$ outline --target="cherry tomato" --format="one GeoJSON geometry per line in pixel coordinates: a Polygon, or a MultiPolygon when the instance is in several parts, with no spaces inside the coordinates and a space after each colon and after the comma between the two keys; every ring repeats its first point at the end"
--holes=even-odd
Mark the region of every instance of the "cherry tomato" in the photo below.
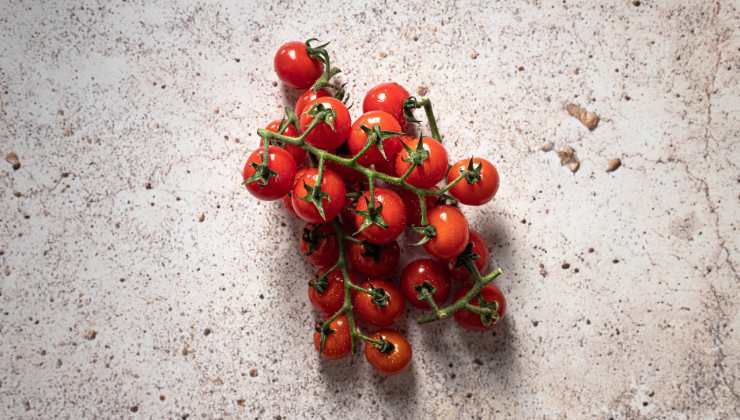
{"type": "Polygon", "coordinates": [[[339,256],[338,243],[331,224],[308,224],[304,227],[300,245],[301,254],[313,265],[320,268],[328,268],[335,264],[339,256]]]}
{"type": "Polygon", "coordinates": [[[365,346],[365,356],[369,363],[378,371],[384,374],[389,375],[396,374],[404,370],[410,362],[412,357],[412,350],[408,341],[400,334],[392,330],[380,330],[369,337],[373,339],[387,342],[386,346],[381,348],[368,342],[365,346]]]}
{"type": "Polygon", "coordinates": [[[316,99],[321,97],[325,97],[332,96],[330,92],[323,88],[316,91],[309,89],[299,96],[296,102],[295,107],[295,113],[300,116],[305,109],[306,105],[316,99]]]}
{"type": "Polygon", "coordinates": [[[466,218],[458,208],[446,205],[440,205],[432,209],[428,214],[428,223],[436,229],[436,235],[423,245],[426,252],[433,256],[443,260],[448,260],[460,254],[468,243],[469,239],[469,227],[466,218]]]}
{"type": "Polygon", "coordinates": [[[403,104],[410,96],[409,92],[399,84],[395,83],[381,83],[368,91],[363,101],[363,112],[378,110],[387,112],[393,116],[402,127],[405,127],[406,121],[403,110],[403,104]]]}
{"type": "Polygon", "coordinates": [[[274,58],[274,69],[280,79],[287,85],[294,88],[302,89],[306,89],[312,86],[317,79],[322,75],[323,69],[323,65],[321,61],[310,56],[304,43],[297,41],[284,43],[277,51],[274,58]]]}
{"type": "MultiPolygon", "coordinates": [[[[506,302],[503,294],[497,287],[489,283],[482,288],[479,297],[472,298],[470,303],[474,305],[479,305],[490,304],[495,301],[498,305],[497,311],[499,318],[504,316],[506,308],[506,302]]],[[[454,312],[454,318],[463,328],[471,330],[483,331],[493,328],[497,322],[493,321],[490,325],[485,325],[482,320],[480,315],[465,309],[454,312]]],[[[469,291],[470,286],[459,291],[455,297],[456,301],[469,291]]]]}
{"type": "MultiPolygon", "coordinates": [[[[285,150],[276,146],[269,146],[268,151],[268,169],[273,172],[264,186],[259,179],[246,184],[248,191],[257,198],[263,200],[275,200],[281,198],[290,191],[296,171],[296,164],[292,156],[285,150]]],[[[243,169],[243,178],[246,182],[255,172],[256,170],[252,164],[260,164],[263,162],[264,148],[260,147],[250,155],[243,169]]]]}
{"type": "Polygon", "coordinates": [[[314,343],[316,351],[320,353],[324,358],[333,360],[342,358],[350,354],[352,341],[351,334],[347,317],[342,314],[329,324],[329,329],[322,352],[320,350],[321,335],[318,331],[314,332],[314,343]]]}
{"type": "MultiPolygon", "coordinates": [[[[291,154],[297,165],[299,165],[305,160],[306,156],[306,151],[301,148],[301,147],[290,144],[283,144],[279,146],[283,148],[291,154]]],[[[281,120],[274,120],[268,124],[265,128],[266,130],[278,133],[281,124],[281,120]]],[[[288,124],[283,134],[287,136],[293,137],[297,137],[299,135],[296,129],[292,124],[288,124]]]]}
{"type": "Polygon", "coordinates": [[[377,245],[364,241],[360,243],[352,242],[348,242],[347,253],[350,266],[359,273],[372,277],[382,277],[388,275],[394,271],[400,259],[400,249],[396,241],[383,245],[377,245]]]}
{"type": "Polygon", "coordinates": [[[341,178],[329,169],[325,168],[321,184],[321,191],[329,196],[322,197],[321,202],[323,209],[325,218],[323,220],[320,214],[314,203],[306,201],[302,198],[308,195],[306,186],[315,187],[318,175],[318,168],[307,168],[300,178],[297,178],[292,193],[292,201],[293,209],[300,218],[310,223],[322,223],[331,221],[341,210],[344,205],[345,199],[345,187],[341,178]]]}
{"type": "MultiPolygon", "coordinates": [[[[328,316],[332,315],[341,308],[344,302],[344,283],[341,270],[336,269],[329,273],[321,282],[319,278],[326,273],[322,271],[317,278],[312,280],[309,284],[308,291],[309,300],[316,309],[322,311],[328,316]]],[[[353,282],[356,280],[352,278],[353,282]]]]}
{"type": "Polygon", "coordinates": [[[333,129],[325,122],[321,122],[306,136],[305,141],[323,150],[333,150],[340,146],[346,140],[350,133],[351,125],[351,118],[348,110],[344,103],[333,97],[320,97],[305,105],[304,109],[299,119],[301,131],[305,132],[307,128],[314,118],[312,114],[315,105],[320,104],[325,108],[329,108],[334,110],[336,114],[333,123],[334,127],[333,129]]]}
{"type": "MultiPolygon", "coordinates": [[[[415,168],[411,172],[406,180],[408,183],[420,188],[431,188],[444,178],[448,168],[448,158],[447,153],[442,144],[430,137],[424,137],[422,140],[423,149],[428,152],[428,158],[415,168]]],[[[404,149],[402,149],[397,156],[395,163],[395,171],[398,176],[402,176],[412,165],[409,161],[409,152],[404,149]]],[[[420,139],[405,137],[401,140],[414,152],[420,139]]]]}
{"type": "Polygon", "coordinates": [[[362,283],[360,287],[373,291],[379,294],[378,300],[368,293],[355,291],[353,294],[354,307],[356,311],[358,318],[372,325],[382,327],[389,326],[399,319],[405,308],[403,297],[398,289],[392,283],[382,280],[375,279],[362,283]]]}
{"type": "MultiPolygon", "coordinates": [[[[350,135],[348,139],[347,144],[352,156],[354,156],[364,148],[368,140],[368,136],[362,128],[372,129],[377,126],[384,131],[401,132],[401,127],[394,117],[386,112],[380,111],[368,111],[361,116],[352,124],[350,135]]],[[[392,167],[386,162],[395,162],[395,158],[401,149],[400,136],[394,136],[385,139],[382,143],[386,158],[384,158],[377,146],[373,145],[358,159],[358,163],[367,167],[374,164],[377,170],[385,169],[392,176],[393,172],[388,170],[392,167]],[[387,165],[380,165],[385,162],[387,165]]]]}
{"type": "Polygon", "coordinates": [[[430,305],[424,300],[419,297],[422,290],[426,289],[438,305],[442,305],[448,299],[450,292],[450,285],[449,274],[444,265],[432,259],[424,258],[413,261],[406,266],[401,273],[401,290],[409,303],[418,308],[425,309],[430,309],[430,305]]]}
{"type": "MultiPolygon", "coordinates": [[[[480,272],[483,273],[488,265],[489,253],[488,247],[480,235],[475,231],[471,229],[469,233],[469,243],[472,243],[472,251],[479,257],[473,261],[480,272]]],[[[469,280],[471,275],[465,266],[456,266],[457,257],[454,258],[449,261],[449,269],[452,276],[458,280],[463,281],[469,280]]]]}
{"type": "MultiPolygon", "coordinates": [[[[402,188],[395,190],[403,200],[406,211],[408,226],[419,226],[421,222],[421,209],[419,203],[418,195],[412,191],[402,188]]],[[[430,211],[436,204],[436,198],[428,194],[425,198],[427,211],[430,211]]]]}
{"type": "MultiPolygon", "coordinates": [[[[387,227],[383,227],[377,224],[373,224],[366,228],[359,234],[360,238],[364,239],[373,244],[384,244],[394,241],[403,231],[406,225],[406,211],[402,200],[394,191],[383,188],[374,188],[375,208],[375,212],[380,208],[379,216],[387,227]]],[[[371,202],[369,192],[365,192],[360,198],[356,206],[355,224],[358,229],[362,226],[365,216],[360,212],[367,212],[369,203],[371,202]]]]}
{"type": "MultiPolygon", "coordinates": [[[[487,203],[493,198],[497,191],[499,186],[499,176],[495,166],[485,159],[473,157],[473,168],[476,169],[480,166],[478,177],[480,177],[471,184],[466,177],[461,180],[450,189],[449,193],[461,203],[468,205],[481,205],[487,203]]],[[[463,159],[452,166],[447,175],[447,182],[450,183],[468,168],[470,159],[463,159]]]]}

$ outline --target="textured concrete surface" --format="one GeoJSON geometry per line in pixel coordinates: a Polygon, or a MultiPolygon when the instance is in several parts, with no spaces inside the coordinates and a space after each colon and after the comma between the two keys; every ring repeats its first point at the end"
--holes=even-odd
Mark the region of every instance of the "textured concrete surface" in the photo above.
{"type": "Polygon", "coordinates": [[[737,1],[556,1],[384,4],[327,3],[285,2],[271,7],[250,2],[36,1],[6,0],[0,3],[0,153],[17,152],[20,169],[0,160],[0,418],[178,417],[333,418],[738,418],[740,414],[739,218],[740,212],[740,9],[737,1]],[[507,294],[510,312],[494,334],[463,333],[452,322],[418,327],[409,315],[399,327],[410,335],[415,354],[411,371],[401,377],[379,378],[360,357],[333,364],[318,362],[309,337],[314,316],[305,295],[311,271],[295,250],[300,227],[275,204],[255,201],[239,184],[240,165],[257,141],[255,130],[279,114],[286,97],[271,69],[272,53],[282,41],[314,36],[333,41],[331,50],[355,99],[374,83],[395,79],[411,89],[427,86],[453,157],[482,153],[498,164],[504,182],[494,204],[465,210],[472,223],[489,240],[495,262],[507,271],[498,283],[507,294]],[[575,148],[582,165],[575,175],[539,147],[546,141],[575,148]],[[562,110],[566,102],[579,103],[603,118],[592,133],[562,110]],[[604,172],[610,158],[622,158],[623,165],[613,173],[604,172]]]}

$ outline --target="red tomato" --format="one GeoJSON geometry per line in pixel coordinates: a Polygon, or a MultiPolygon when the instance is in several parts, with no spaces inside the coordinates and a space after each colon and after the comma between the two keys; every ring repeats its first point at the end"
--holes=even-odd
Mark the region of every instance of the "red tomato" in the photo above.
{"type": "Polygon", "coordinates": [[[313,265],[320,268],[329,268],[335,264],[339,256],[338,242],[331,224],[308,224],[304,227],[300,245],[301,254],[313,265]]]}
{"type": "Polygon", "coordinates": [[[392,115],[402,127],[405,127],[406,121],[403,110],[403,104],[410,96],[409,92],[399,84],[395,83],[381,83],[368,91],[363,101],[363,112],[378,110],[386,112],[392,115]]]}
{"type": "Polygon", "coordinates": [[[469,239],[469,227],[466,218],[458,208],[446,205],[441,205],[432,209],[428,214],[428,223],[435,228],[437,235],[423,245],[426,252],[433,256],[443,260],[448,260],[460,254],[468,243],[469,239]]]}
{"type": "MultiPolygon", "coordinates": [[[[324,281],[326,284],[320,284],[318,277],[309,283],[308,292],[309,300],[316,309],[322,311],[328,316],[332,315],[341,308],[344,302],[344,283],[341,270],[336,269],[327,275],[324,281]]],[[[323,271],[320,275],[324,275],[323,271]]]]}
{"type": "MultiPolygon", "coordinates": [[[[373,244],[384,244],[394,241],[403,231],[406,225],[406,211],[402,200],[394,191],[383,188],[374,188],[375,210],[380,209],[379,216],[388,227],[383,227],[377,224],[373,224],[366,228],[359,234],[360,238],[364,239],[373,244]]],[[[368,205],[371,199],[370,198],[369,192],[365,192],[359,200],[356,206],[356,212],[365,212],[368,211],[368,205]]],[[[355,226],[359,229],[363,223],[365,216],[361,214],[355,213],[355,226]]]]}
{"type": "MultiPolygon", "coordinates": [[[[498,190],[499,184],[499,176],[495,166],[485,159],[473,157],[473,167],[476,168],[480,165],[479,179],[476,180],[471,184],[469,180],[464,178],[452,187],[449,192],[453,196],[461,203],[468,205],[481,205],[486,203],[492,199],[498,190]]],[[[468,168],[470,159],[463,159],[454,164],[449,171],[447,177],[447,183],[450,183],[468,168]]]]}
{"type": "MultiPolygon", "coordinates": [[[[362,115],[353,123],[347,144],[352,156],[354,156],[363,149],[368,140],[368,136],[361,127],[365,127],[371,129],[376,126],[385,131],[401,132],[401,127],[394,117],[386,112],[380,111],[369,111],[362,115]]],[[[377,146],[373,145],[358,159],[358,163],[367,167],[374,164],[377,170],[385,169],[387,172],[391,167],[387,162],[395,162],[395,158],[401,149],[400,137],[396,136],[387,138],[382,142],[383,148],[386,158],[384,158],[377,146]]],[[[392,170],[388,174],[393,175],[392,170]]]]}
{"type": "Polygon", "coordinates": [[[274,68],[277,75],[285,84],[293,88],[306,89],[312,86],[317,79],[323,74],[323,65],[321,61],[310,56],[304,43],[297,41],[284,43],[277,51],[274,58],[274,68]]]}
{"type": "Polygon", "coordinates": [[[379,372],[388,375],[396,374],[404,370],[410,362],[412,357],[412,350],[408,341],[400,334],[392,330],[380,330],[369,337],[373,339],[387,342],[386,348],[379,348],[373,344],[369,343],[365,344],[365,356],[369,363],[379,372]]]}
{"type": "Polygon", "coordinates": [[[321,202],[324,212],[325,219],[322,218],[314,203],[306,201],[302,198],[308,195],[306,186],[315,187],[318,174],[318,168],[307,168],[300,178],[297,178],[292,193],[292,201],[293,209],[300,218],[310,223],[322,223],[331,221],[341,210],[344,205],[345,199],[345,187],[341,178],[329,169],[325,168],[321,184],[321,192],[328,194],[328,197],[322,197],[321,202]]]}
{"type": "MultiPolygon", "coordinates": [[[[417,194],[404,188],[398,188],[396,191],[403,200],[406,211],[408,226],[419,226],[421,222],[421,210],[417,194]]],[[[427,195],[425,198],[427,211],[430,211],[435,206],[437,201],[435,196],[427,195]]]]}
{"type": "MultiPolygon", "coordinates": [[[[280,146],[290,153],[294,159],[297,165],[299,165],[305,160],[306,156],[306,151],[301,148],[301,147],[286,143],[281,145],[280,146]]],[[[265,128],[266,130],[278,133],[281,124],[281,120],[274,120],[268,124],[265,128]]],[[[288,124],[283,134],[287,136],[293,137],[297,137],[299,135],[296,129],[292,124],[288,124]]]]}
{"type": "Polygon", "coordinates": [[[382,277],[391,274],[397,266],[400,259],[400,249],[397,242],[394,241],[384,245],[377,245],[366,242],[359,243],[353,242],[348,242],[347,253],[348,259],[353,270],[365,275],[372,277],[382,277]]]}
{"type": "MultiPolygon", "coordinates": [[[[472,243],[472,251],[480,257],[474,261],[475,264],[479,271],[479,272],[483,273],[488,265],[489,253],[487,245],[478,233],[471,229],[469,233],[469,243],[472,243]]],[[[456,267],[456,257],[449,261],[449,270],[453,277],[461,281],[465,281],[469,279],[471,275],[465,266],[460,266],[456,267]]]]}
{"type": "MultiPolygon", "coordinates": [[[[431,188],[444,178],[448,168],[448,158],[447,153],[442,144],[430,137],[424,137],[422,140],[423,149],[428,152],[428,158],[415,168],[412,171],[406,180],[410,184],[420,188],[431,188]]],[[[396,176],[402,176],[412,165],[409,161],[409,152],[404,149],[402,149],[397,156],[395,163],[396,176]]],[[[401,140],[414,152],[420,139],[405,137],[401,140]]]]}
{"type": "Polygon", "coordinates": [[[306,105],[316,99],[321,97],[325,97],[332,96],[328,90],[322,88],[317,91],[314,91],[310,89],[306,90],[303,94],[300,95],[296,102],[295,107],[295,113],[300,116],[305,109],[306,105]]]}
{"type": "Polygon", "coordinates": [[[333,122],[334,130],[325,122],[321,122],[306,136],[305,141],[323,150],[333,150],[340,146],[346,140],[350,133],[351,123],[351,118],[348,110],[344,104],[336,98],[330,97],[320,97],[305,105],[304,110],[299,119],[301,131],[305,132],[314,117],[311,112],[314,105],[320,104],[325,108],[329,108],[334,110],[336,114],[333,122]]]}
{"type": "Polygon", "coordinates": [[[323,352],[320,352],[320,348],[321,335],[318,331],[314,333],[314,342],[316,351],[320,353],[324,358],[333,360],[342,358],[350,354],[352,344],[351,333],[348,320],[345,315],[339,315],[336,319],[329,324],[329,331],[324,345],[323,352]]]}
{"type": "Polygon", "coordinates": [[[440,263],[432,259],[425,258],[416,260],[408,264],[403,270],[401,274],[401,290],[409,303],[418,308],[425,309],[431,309],[429,304],[424,300],[419,298],[419,294],[424,287],[431,293],[433,299],[438,305],[442,305],[449,298],[450,288],[449,274],[444,266],[440,263]]]}
{"type": "MultiPolygon", "coordinates": [[[[257,198],[263,200],[275,200],[281,198],[290,191],[296,171],[296,164],[289,152],[277,146],[269,146],[268,151],[268,169],[273,172],[264,186],[259,179],[246,184],[248,191],[257,198]]],[[[243,170],[243,178],[246,182],[256,171],[256,168],[252,164],[260,164],[263,162],[264,148],[260,147],[251,154],[248,159],[243,170]]]]}
{"type": "Polygon", "coordinates": [[[391,325],[400,318],[405,308],[403,297],[400,292],[394,285],[387,281],[374,279],[363,283],[360,287],[370,290],[375,290],[382,294],[384,298],[377,302],[369,293],[353,291],[353,302],[358,318],[374,326],[385,327],[391,325]]]}
{"type": "MultiPolygon", "coordinates": [[[[472,298],[470,303],[474,305],[483,305],[484,302],[489,304],[495,301],[498,303],[498,309],[497,311],[499,318],[504,316],[506,308],[506,302],[503,294],[497,287],[489,283],[482,288],[479,297],[472,298]],[[482,298],[483,302],[481,302],[480,298],[482,298]]],[[[483,331],[493,328],[497,322],[494,322],[490,325],[486,325],[482,322],[481,315],[475,313],[468,310],[463,309],[454,313],[454,318],[463,328],[471,330],[483,331]]],[[[458,292],[455,297],[456,301],[469,291],[471,287],[466,287],[458,292]]]]}

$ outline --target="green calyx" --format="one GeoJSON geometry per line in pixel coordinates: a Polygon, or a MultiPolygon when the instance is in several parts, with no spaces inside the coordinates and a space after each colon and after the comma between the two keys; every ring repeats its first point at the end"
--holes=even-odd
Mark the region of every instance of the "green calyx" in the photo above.
{"type": "Polygon", "coordinates": [[[426,225],[424,226],[413,226],[413,230],[423,236],[422,239],[414,244],[415,246],[419,246],[423,245],[432,239],[436,236],[436,228],[431,225],[426,225]]]}
{"type": "Polygon", "coordinates": [[[371,297],[372,304],[382,307],[386,306],[388,304],[390,296],[383,288],[378,288],[372,287],[368,289],[368,293],[371,297]]]}
{"type": "Polygon", "coordinates": [[[335,331],[328,326],[324,327],[319,323],[317,323],[315,329],[316,332],[320,333],[320,337],[319,354],[323,353],[323,350],[325,346],[326,340],[327,339],[329,334],[333,334],[335,331]]]}
{"type": "Polygon", "coordinates": [[[314,118],[322,121],[326,124],[334,131],[335,129],[334,122],[336,118],[336,111],[323,105],[322,103],[316,103],[308,110],[308,114],[314,118]]]}
{"type": "Polygon", "coordinates": [[[307,225],[303,230],[302,238],[308,245],[308,249],[305,254],[307,256],[312,255],[316,250],[321,241],[329,236],[321,230],[322,226],[317,224],[310,226],[310,229],[307,225]]]}
{"type": "Polygon", "coordinates": [[[321,190],[321,185],[311,186],[304,182],[304,187],[307,192],[306,196],[300,197],[300,199],[313,204],[316,208],[319,214],[323,220],[326,220],[325,214],[322,203],[323,199],[326,199],[327,202],[332,201],[329,195],[321,190]]]}
{"type": "Polygon", "coordinates": [[[367,205],[367,210],[355,210],[356,214],[363,216],[363,221],[359,228],[353,235],[354,236],[360,233],[369,227],[373,225],[377,225],[384,229],[385,229],[389,226],[385,222],[382,216],[382,203],[380,203],[376,206],[370,204],[370,200],[366,197],[365,198],[367,205]]]}
{"type": "Polygon", "coordinates": [[[483,325],[488,326],[492,326],[498,321],[500,317],[498,313],[499,307],[499,303],[495,300],[488,302],[485,301],[481,295],[479,301],[479,307],[488,311],[481,311],[480,316],[481,321],[483,325]]]}
{"type": "Polygon", "coordinates": [[[424,148],[423,137],[421,132],[415,149],[411,149],[406,143],[402,141],[401,144],[408,154],[408,157],[403,160],[416,166],[420,165],[429,158],[429,152],[424,148]]]}
{"type": "Polygon", "coordinates": [[[404,133],[391,131],[387,130],[382,130],[379,125],[374,125],[371,129],[364,125],[361,125],[360,127],[367,137],[367,142],[368,146],[375,145],[381,154],[384,160],[389,161],[385,153],[383,146],[383,142],[387,139],[404,135],[404,133]]]}
{"type": "Polygon", "coordinates": [[[372,258],[376,262],[380,262],[381,255],[383,248],[381,245],[373,244],[367,241],[361,241],[362,250],[361,255],[363,256],[372,258]]]}
{"type": "Polygon", "coordinates": [[[473,243],[471,242],[466,245],[466,246],[463,252],[456,258],[455,263],[455,268],[459,267],[466,266],[471,263],[480,258],[478,254],[473,251],[473,243]]]}
{"type": "Polygon", "coordinates": [[[251,167],[255,169],[255,172],[248,178],[244,181],[245,186],[246,185],[256,182],[261,186],[264,186],[268,184],[270,178],[275,176],[278,174],[271,170],[267,164],[262,163],[252,162],[251,167]]]}
{"type": "Polygon", "coordinates": [[[315,279],[309,282],[309,286],[313,288],[320,294],[324,293],[328,287],[328,276],[330,273],[330,271],[326,271],[326,272],[322,274],[315,279]]]}
{"type": "Polygon", "coordinates": [[[405,119],[409,122],[416,123],[420,123],[420,120],[416,119],[412,111],[419,108],[422,106],[419,102],[414,96],[410,96],[403,104],[403,112],[405,119]]]}
{"type": "Polygon", "coordinates": [[[329,42],[318,45],[311,45],[320,42],[315,38],[311,38],[305,41],[306,48],[309,55],[310,56],[322,62],[324,69],[322,74],[311,87],[311,90],[316,91],[329,84],[330,79],[341,72],[340,68],[332,67],[331,64],[331,60],[328,52],[325,47],[329,45],[329,42]]]}
{"type": "Polygon", "coordinates": [[[417,292],[417,296],[418,300],[422,301],[427,300],[428,297],[432,298],[436,291],[436,287],[435,289],[432,284],[427,281],[422,282],[424,283],[414,286],[414,290],[417,292]]]}
{"type": "Polygon", "coordinates": [[[471,157],[468,163],[467,168],[461,171],[464,175],[465,180],[472,185],[481,180],[481,176],[482,164],[475,165],[473,158],[471,157]]]}
{"type": "Polygon", "coordinates": [[[379,343],[373,343],[373,346],[378,349],[379,352],[386,354],[390,354],[395,348],[393,344],[389,341],[384,339],[380,339],[379,343]]]}

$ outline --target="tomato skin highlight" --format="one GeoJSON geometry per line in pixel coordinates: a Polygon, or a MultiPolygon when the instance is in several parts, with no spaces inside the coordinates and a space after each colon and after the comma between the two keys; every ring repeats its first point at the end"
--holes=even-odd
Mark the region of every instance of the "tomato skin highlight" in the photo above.
{"type": "MultiPolygon", "coordinates": [[[[326,277],[327,285],[326,289],[321,294],[309,283],[308,290],[308,297],[314,308],[322,312],[327,316],[331,316],[342,307],[344,300],[344,280],[340,269],[335,269],[326,277]]],[[[318,275],[325,274],[324,269],[318,275]]],[[[351,277],[353,284],[357,280],[351,277]]]]}
{"type": "Polygon", "coordinates": [[[303,112],[307,104],[313,101],[318,98],[323,97],[328,97],[333,95],[327,90],[322,88],[314,92],[313,90],[309,89],[299,96],[296,102],[294,111],[299,117],[303,112]]]}
{"type": "Polygon", "coordinates": [[[306,89],[312,86],[317,79],[323,74],[323,63],[309,55],[305,43],[298,41],[292,41],[284,44],[278,49],[274,57],[274,69],[279,79],[284,83],[290,87],[300,89],[306,89]]]}
{"type": "MultiPolygon", "coordinates": [[[[480,273],[484,275],[489,261],[489,251],[487,245],[479,233],[471,229],[469,233],[469,241],[467,242],[473,244],[472,250],[480,257],[473,261],[480,273]]],[[[463,266],[455,267],[457,257],[453,257],[449,262],[449,271],[454,278],[460,281],[468,281],[471,277],[470,272],[463,266]]]]}
{"type": "Polygon", "coordinates": [[[391,114],[402,127],[406,127],[406,120],[403,110],[403,104],[410,96],[409,92],[399,84],[394,82],[382,83],[375,86],[368,91],[363,101],[363,112],[373,111],[377,110],[386,112],[391,114]]]}
{"type": "Polygon", "coordinates": [[[300,218],[309,223],[325,223],[330,221],[339,214],[344,205],[345,199],[345,187],[343,182],[336,173],[325,167],[321,185],[322,192],[327,193],[329,198],[323,197],[321,202],[326,220],[323,219],[314,204],[301,199],[308,194],[304,184],[311,186],[315,186],[318,174],[318,168],[306,168],[301,177],[296,179],[295,185],[292,192],[292,205],[295,212],[300,218]]]}
{"type": "Polygon", "coordinates": [[[362,243],[348,242],[347,247],[347,257],[353,270],[370,277],[381,277],[389,275],[394,271],[400,260],[400,250],[398,242],[394,241],[383,245],[366,244],[362,243]],[[375,249],[368,249],[368,247],[372,248],[374,247],[379,248],[377,255],[373,255],[375,249]]]}
{"type": "Polygon", "coordinates": [[[370,343],[365,343],[365,356],[369,363],[379,372],[386,375],[392,375],[402,372],[409,364],[412,358],[412,349],[410,344],[402,335],[395,331],[391,330],[381,330],[369,336],[376,340],[384,340],[392,344],[393,348],[390,352],[386,353],[381,352],[377,347],[370,343]]]}
{"type": "MultiPolygon", "coordinates": [[[[363,126],[370,129],[377,125],[383,131],[401,132],[401,126],[391,114],[383,111],[368,111],[358,118],[352,125],[350,135],[347,141],[348,148],[352,156],[356,155],[363,149],[367,142],[368,136],[362,129],[363,126]]],[[[401,149],[400,136],[393,136],[382,141],[383,149],[387,160],[385,159],[376,145],[371,146],[357,161],[360,165],[367,167],[374,165],[376,169],[380,170],[384,169],[390,175],[394,175],[390,163],[395,161],[396,157],[401,149]]]]}
{"type": "MultiPolygon", "coordinates": [[[[292,156],[286,150],[276,146],[268,146],[268,165],[269,169],[275,172],[275,176],[271,176],[266,185],[260,185],[259,179],[245,185],[247,189],[253,196],[259,199],[268,201],[280,199],[290,191],[296,171],[296,164],[292,156]]],[[[243,178],[246,182],[255,172],[255,168],[250,164],[254,163],[261,164],[264,152],[264,148],[260,147],[249,156],[243,170],[243,178]]]]}
{"type": "Polygon", "coordinates": [[[394,285],[387,281],[378,279],[373,279],[361,284],[360,287],[367,289],[383,289],[388,296],[388,301],[386,305],[380,306],[373,303],[373,298],[367,293],[356,291],[353,292],[353,304],[358,318],[369,324],[380,327],[386,327],[391,325],[398,320],[405,310],[405,303],[402,294],[394,285]]]}
{"type": "Polygon", "coordinates": [[[329,268],[335,264],[339,256],[339,251],[338,242],[331,224],[324,224],[320,225],[312,224],[308,224],[304,227],[302,237],[300,241],[300,251],[307,261],[316,267],[321,268],[329,268]],[[312,240],[314,242],[312,250],[312,240]]]}
{"type": "Polygon", "coordinates": [[[432,297],[437,305],[443,305],[449,297],[450,293],[450,286],[449,273],[444,265],[432,259],[426,258],[422,258],[411,262],[402,270],[401,277],[401,290],[409,303],[414,306],[421,309],[431,309],[430,305],[424,300],[419,299],[416,287],[420,286],[426,282],[436,290],[432,293],[432,297]]]}
{"type": "Polygon", "coordinates": [[[435,228],[437,235],[423,245],[426,252],[433,256],[442,260],[448,260],[460,254],[468,243],[469,239],[469,227],[466,218],[458,208],[446,205],[440,205],[432,209],[428,214],[428,223],[435,228]]]}
{"type": "MultiPolygon", "coordinates": [[[[449,192],[454,197],[462,204],[478,206],[489,202],[495,195],[498,190],[500,181],[497,170],[494,165],[487,160],[475,157],[472,159],[475,166],[481,165],[480,178],[475,183],[471,184],[464,178],[451,188],[449,192]]],[[[463,159],[454,164],[450,169],[447,175],[447,182],[450,183],[464,171],[468,166],[470,159],[463,159]]]]}
{"type": "MultiPolygon", "coordinates": [[[[423,147],[429,154],[428,158],[415,168],[411,172],[406,180],[410,184],[420,188],[430,188],[434,186],[442,180],[447,172],[448,166],[448,156],[446,150],[442,144],[430,137],[425,137],[421,139],[423,147]]],[[[395,166],[395,171],[397,176],[401,176],[413,165],[407,161],[410,153],[403,148],[396,157],[395,166]]],[[[415,150],[419,142],[419,138],[404,137],[401,141],[407,145],[412,151],[415,150]]]]}
{"type": "Polygon", "coordinates": [[[313,120],[314,117],[309,113],[314,105],[320,104],[326,108],[330,108],[334,110],[336,114],[334,121],[334,129],[322,121],[306,136],[305,141],[323,150],[333,151],[345,142],[350,133],[351,127],[351,118],[348,109],[342,102],[335,98],[331,97],[320,97],[307,104],[299,118],[300,127],[302,132],[305,132],[307,128],[313,120]]]}
{"type": "MultiPolygon", "coordinates": [[[[406,226],[406,211],[402,200],[394,191],[383,188],[374,188],[375,205],[376,209],[382,204],[382,209],[380,214],[387,226],[387,228],[374,224],[363,230],[359,235],[359,237],[373,244],[384,244],[392,242],[402,233],[406,226]]],[[[365,192],[360,198],[356,206],[356,211],[367,211],[370,200],[369,192],[365,192]]],[[[358,229],[363,222],[364,216],[359,214],[355,214],[355,225],[358,229]]]]}
{"type": "MultiPolygon", "coordinates": [[[[484,325],[480,319],[480,315],[465,309],[461,309],[453,314],[456,322],[465,329],[477,331],[484,331],[492,329],[498,323],[496,322],[489,326],[484,325]]],[[[480,294],[486,302],[492,302],[495,300],[499,305],[497,312],[500,318],[504,316],[506,309],[506,303],[504,295],[499,288],[489,283],[482,288],[480,294]]],[[[455,298],[455,302],[471,289],[470,287],[466,287],[457,292],[455,298]]],[[[475,297],[469,301],[474,305],[479,305],[480,302],[479,297],[475,297]]]]}
{"type": "MultiPolygon", "coordinates": [[[[306,158],[306,151],[301,148],[301,147],[286,143],[278,147],[281,147],[291,154],[296,164],[297,165],[301,165],[306,158]]],[[[281,120],[273,120],[264,128],[267,130],[273,132],[278,133],[281,124],[281,120]]],[[[287,136],[293,137],[297,137],[299,134],[295,127],[291,124],[288,124],[283,134],[287,136]]]]}
{"type": "MultiPolygon", "coordinates": [[[[346,315],[342,314],[329,324],[329,328],[334,331],[329,333],[326,339],[323,351],[320,353],[323,358],[330,360],[340,359],[350,354],[351,350],[351,334],[348,320],[346,315]]],[[[314,332],[313,338],[316,351],[319,352],[321,335],[319,332],[314,332]]]]}

